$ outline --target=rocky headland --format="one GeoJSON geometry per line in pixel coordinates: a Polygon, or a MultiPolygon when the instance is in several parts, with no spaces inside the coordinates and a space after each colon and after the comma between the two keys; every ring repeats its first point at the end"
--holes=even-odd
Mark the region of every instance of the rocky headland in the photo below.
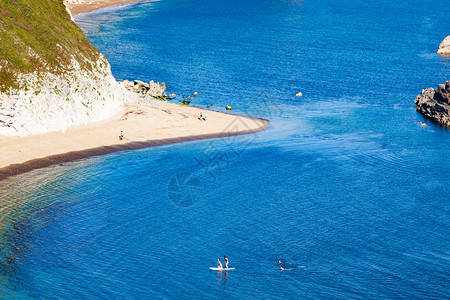
{"type": "Polygon", "coordinates": [[[439,84],[437,90],[430,88],[423,90],[421,94],[417,96],[414,102],[417,105],[416,110],[422,114],[425,117],[446,127],[450,127],[450,80],[445,82],[445,84],[439,84]]]}
{"type": "Polygon", "coordinates": [[[437,53],[441,55],[450,55],[450,35],[449,35],[441,42],[438,50],[437,53]]]}

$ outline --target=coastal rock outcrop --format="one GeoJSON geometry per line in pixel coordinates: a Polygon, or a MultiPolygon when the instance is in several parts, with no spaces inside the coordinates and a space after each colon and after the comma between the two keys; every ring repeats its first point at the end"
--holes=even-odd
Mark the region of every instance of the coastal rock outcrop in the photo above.
{"type": "Polygon", "coordinates": [[[450,55],[450,35],[449,35],[441,42],[438,50],[437,53],[443,55],[450,55]]]}
{"type": "Polygon", "coordinates": [[[165,96],[166,84],[164,82],[162,83],[154,82],[153,80],[148,83],[148,84],[142,81],[138,80],[131,81],[127,80],[124,80],[119,83],[124,87],[124,88],[132,92],[140,94],[142,98],[143,97],[149,96],[154,98],[158,98],[164,96],[165,96]]]}
{"type": "Polygon", "coordinates": [[[445,84],[439,84],[437,90],[430,88],[423,90],[421,94],[417,96],[414,102],[417,105],[416,110],[421,113],[427,118],[444,126],[450,127],[450,80],[445,82],[445,84]]]}

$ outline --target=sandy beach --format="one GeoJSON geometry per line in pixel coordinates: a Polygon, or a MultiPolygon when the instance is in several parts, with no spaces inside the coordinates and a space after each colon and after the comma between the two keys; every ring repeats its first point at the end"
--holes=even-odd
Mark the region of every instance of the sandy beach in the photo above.
{"type": "Polygon", "coordinates": [[[259,120],[192,107],[188,107],[170,103],[148,103],[143,102],[125,104],[122,112],[107,120],[82,126],[71,127],[64,133],[60,131],[22,137],[16,137],[0,136],[0,179],[6,177],[26,172],[32,169],[44,167],[55,164],[61,161],[70,161],[82,158],[119,151],[190,140],[242,134],[260,130],[267,126],[267,122],[259,120]],[[199,119],[200,113],[207,116],[206,121],[199,119]],[[119,140],[120,131],[123,131],[124,140],[119,140]],[[113,145],[115,148],[99,148],[113,145]],[[85,152],[89,149],[96,149],[95,151],[85,152]],[[75,154],[81,151],[86,151],[82,154],[75,154]]]}
{"type": "Polygon", "coordinates": [[[138,2],[143,0],[66,0],[65,2],[67,6],[73,15],[75,15],[92,11],[102,8],[130,3],[138,2]]]}
{"type": "MultiPolygon", "coordinates": [[[[153,103],[145,102],[135,102],[124,104],[120,113],[109,119],[81,126],[70,127],[65,132],[59,131],[21,137],[0,135],[0,179],[56,164],[113,152],[198,139],[238,135],[261,130],[267,126],[267,122],[239,116],[192,107],[181,106],[175,103],[157,102],[153,103]],[[200,113],[208,115],[206,120],[199,120],[200,113]],[[119,139],[120,132],[123,131],[123,140],[119,139]]],[[[101,0],[97,1],[75,0],[67,0],[66,2],[73,15],[109,6],[135,2],[135,0],[101,0]]]]}

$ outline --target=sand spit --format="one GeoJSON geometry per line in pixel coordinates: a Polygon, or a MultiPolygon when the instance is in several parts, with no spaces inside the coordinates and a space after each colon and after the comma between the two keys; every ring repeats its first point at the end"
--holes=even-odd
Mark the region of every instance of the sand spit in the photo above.
{"type": "Polygon", "coordinates": [[[120,151],[193,140],[244,134],[264,129],[267,125],[266,121],[260,120],[192,107],[186,107],[169,103],[154,103],[140,102],[124,104],[122,112],[109,119],[102,121],[81,126],[71,127],[64,133],[60,131],[22,137],[0,136],[0,179],[63,162],[120,151]],[[200,113],[206,117],[206,121],[199,119],[200,113]],[[119,140],[120,131],[123,131],[123,139],[119,140]]]}

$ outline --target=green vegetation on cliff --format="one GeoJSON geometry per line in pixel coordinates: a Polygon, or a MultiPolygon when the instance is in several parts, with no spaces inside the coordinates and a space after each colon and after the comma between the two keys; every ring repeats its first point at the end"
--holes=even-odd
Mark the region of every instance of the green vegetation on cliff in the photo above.
{"type": "Polygon", "coordinates": [[[99,54],[98,50],[89,42],[79,27],[71,20],[62,0],[0,0],[0,92],[4,92],[12,88],[26,88],[19,85],[16,79],[19,73],[31,73],[36,71],[39,73],[48,72],[58,75],[62,75],[69,70],[73,58],[78,61],[81,67],[89,70],[93,67],[90,62],[97,61],[99,54]]]}

